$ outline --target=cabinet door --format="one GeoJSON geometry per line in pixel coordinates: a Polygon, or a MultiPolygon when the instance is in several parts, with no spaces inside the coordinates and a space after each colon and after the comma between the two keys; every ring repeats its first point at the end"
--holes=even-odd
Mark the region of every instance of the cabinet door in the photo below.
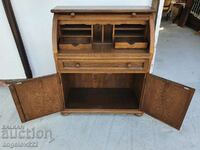
{"type": "Polygon", "coordinates": [[[24,122],[41,117],[47,115],[63,110],[64,105],[63,104],[63,98],[61,95],[61,90],[60,81],[58,75],[54,74],[49,76],[41,77],[37,78],[14,83],[9,86],[12,96],[14,101],[21,120],[23,122],[24,122]]]}
{"type": "Polygon", "coordinates": [[[153,117],[179,130],[181,126],[186,113],[193,95],[195,90],[194,89],[174,82],[155,76],[156,75],[147,74],[146,78],[145,85],[140,106],[143,111],[153,117]]]}

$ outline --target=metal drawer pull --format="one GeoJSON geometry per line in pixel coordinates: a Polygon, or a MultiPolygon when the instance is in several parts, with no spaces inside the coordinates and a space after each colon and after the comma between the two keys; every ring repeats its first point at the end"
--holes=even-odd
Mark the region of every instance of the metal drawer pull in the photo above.
{"type": "Polygon", "coordinates": [[[133,66],[131,65],[133,64],[129,63],[127,64],[128,68],[131,68],[133,66]]]}
{"type": "Polygon", "coordinates": [[[75,17],[76,14],[73,12],[71,13],[70,14],[71,17],[75,17]]]}
{"type": "Polygon", "coordinates": [[[132,13],[132,16],[136,16],[137,14],[136,13],[132,13]]]}
{"type": "Polygon", "coordinates": [[[145,68],[141,67],[136,67],[131,65],[133,64],[129,63],[128,62],[127,66],[129,69],[136,70],[143,70],[145,68]]]}
{"type": "Polygon", "coordinates": [[[76,63],[75,66],[77,68],[81,67],[80,66],[80,63],[76,63]]]}

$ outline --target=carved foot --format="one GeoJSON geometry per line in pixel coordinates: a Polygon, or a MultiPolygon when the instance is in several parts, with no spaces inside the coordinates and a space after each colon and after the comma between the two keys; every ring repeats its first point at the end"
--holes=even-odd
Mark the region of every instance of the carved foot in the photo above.
{"type": "Polygon", "coordinates": [[[61,115],[66,116],[70,115],[70,113],[66,112],[61,112],[61,115]]]}
{"type": "Polygon", "coordinates": [[[143,113],[139,113],[135,114],[135,116],[139,117],[143,116],[143,113]]]}

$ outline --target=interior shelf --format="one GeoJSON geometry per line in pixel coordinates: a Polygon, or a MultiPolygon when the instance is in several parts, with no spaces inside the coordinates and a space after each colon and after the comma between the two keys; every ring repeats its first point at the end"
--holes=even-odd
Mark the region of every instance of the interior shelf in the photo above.
{"type": "Polygon", "coordinates": [[[89,74],[81,73],[74,73],[70,74],[61,74],[61,79],[63,84],[63,88],[65,100],[65,108],[68,109],[139,109],[140,94],[142,91],[142,87],[144,80],[145,74],[97,74],[99,73],[94,74],[88,73],[89,74]]]}
{"type": "Polygon", "coordinates": [[[115,35],[113,36],[118,37],[143,37],[144,39],[144,35],[141,31],[135,30],[137,31],[131,30],[115,30],[115,35]]]}
{"type": "Polygon", "coordinates": [[[64,24],[66,25],[62,25],[60,26],[61,30],[64,28],[68,28],[73,29],[78,28],[81,29],[79,28],[84,29],[90,28],[91,30],[91,25],[79,24],[64,24]]]}
{"type": "Polygon", "coordinates": [[[111,51],[120,49],[123,50],[127,49],[136,51],[141,50],[141,51],[146,50],[147,54],[148,52],[149,43],[148,41],[149,37],[148,32],[148,27],[147,25],[135,24],[106,24],[108,25],[94,24],[89,25],[87,24],[63,24],[59,26],[59,36],[58,45],[60,52],[66,52],[72,50],[81,50],[86,51],[90,50],[97,51],[111,51]]]}
{"type": "Polygon", "coordinates": [[[75,37],[73,38],[80,37],[92,37],[92,27],[91,25],[77,24],[65,24],[67,25],[62,25],[60,26],[60,30],[61,38],[64,37],[75,37]]]}
{"type": "Polygon", "coordinates": [[[105,109],[138,109],[139,107],[138,100],[137,102],[136,97],[132,89],[128,88],[73,88],[69,90],[68,103],[66,103],[66,108],[74,108],[72,109],[79,108],[85,109],[89,108],[98,109],[98,108],[105,109]]]}
{"type": "Polygon", "coordinates": [[[61,33],[61,37],[91,37],[91,30],[62,30],[61,33]]]}
{"type": "Polygon", "coordinates": [[[145,25],[135,24],[123,24],[121,25],[115,25],[115,29],[118,30],[145,30],[145,25]]]}
{"type": "Polygon", "coordinates": [[[63,31],[68,30],[66,31],[73,30],[86,30],[86,31],[90,30],[91,32],[91,27],[90,26],[88,27],[82,27],[75,25],[77,26],[67,26],[61,27],[62,32],[63,31]]]}

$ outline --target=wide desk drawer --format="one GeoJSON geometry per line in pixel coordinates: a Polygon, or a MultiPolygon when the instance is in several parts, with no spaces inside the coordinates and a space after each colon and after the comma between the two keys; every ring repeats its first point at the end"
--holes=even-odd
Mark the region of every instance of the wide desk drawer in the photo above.
{"type": "Polygon", "coordinates": [[[65,60],[61,59],[63,60],[58,60],[58,71],[62,73],[143,73],[148,72],[149,66],[149,60],[147,59],[129,60],[65,60]]]}

